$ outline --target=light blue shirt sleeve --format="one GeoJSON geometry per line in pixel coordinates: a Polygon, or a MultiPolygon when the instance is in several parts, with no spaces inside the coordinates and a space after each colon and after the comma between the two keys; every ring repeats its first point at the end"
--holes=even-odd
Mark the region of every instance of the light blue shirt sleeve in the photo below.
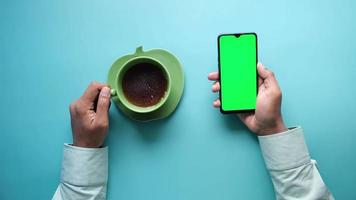
{"type": "Polygon", "coordinates": [[[268,170],[272,179],[276,195],[276,199],[281,200],[279,199],[287,200],[291,199],[306,200],[315,200],[319,199],[328,200],[333,200],[334,198],[323,181],[318,170],[316,161],[311,159],[304,139],[302,127],[297,127],[284,132],[276,134],[258,137],[263,156],[268,170]]]}
{"type": "MultiPolygon", "coordinates": [[[[298,127],[281,133],[265,136],[258,137],[264,159],[272,179],[276,194],[276,199],[294,199],[311,200],[320,199],[333,200],[334,198],[327,188],[320,175],[315,161],[311,159],[307,147],[305,143],[302,129],[298,127]]],[[[97,200],[106,199],[107,184],[108,176],[108,148],[85,148],[77,147],[65,144],[64,149],[61,173],[61,180],[52,200],[80,199],[97,200]]]]}
{"type": "Polygon", "coordinates": [[[83,148],[70,145],[64,143],[64,148],[62,165],[60,183],[52,199],[53,200],[70,200],[74,199],[79,200],[102,200],[106,199],[108,172],[108,147],[98,148],[83,148]]]}

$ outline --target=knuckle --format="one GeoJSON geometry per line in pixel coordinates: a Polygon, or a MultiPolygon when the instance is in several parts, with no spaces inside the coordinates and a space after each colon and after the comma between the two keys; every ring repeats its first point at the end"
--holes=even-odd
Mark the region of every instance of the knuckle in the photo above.
{"type": "Polygon", "coordinates": [[[278,91],[277,93],[276,91],[276,94],[278,97],[282,96],[282,93],[278,91]]]}
{"type": "Polygon", "coordinates": [[[107,121],[100,121],[99,123],[98,121],[97,127],[100,129],[104,129],[108,128],[109,125],[107,121]]]}
{"type": "Polygon", "coordinates": [[[78,102],[76,101],[77,102],[72,102],[69,107],[70,112],[73,114],[78,113],[79,109],[78,102]]]}
{"type": "Polygon", "coordinates": [[[280,91],[279,89],[275,91],[275,95],[280,98],[281,96],[282,98],[282,94],[281,89],[280,91]]]}
{"type": "Polygon", "coordinates": [[[96,81],[92,81],[90,84],[90,86],[95,87],[99,85],[100,84],[96,81]]]}
{"type": "Polygon", "coordinates": [[[70,112],[74,112],[75,108],[75,103],[74,102],[70,104],[69,107],[70,112]]]}
{"type": "Polygon", "coordinates": [[[80,100],[79,100],[73,104],[73,111],[76,113],[83,114],[85,111],[86,110],[82,108],[84,107],[80,100]]]}

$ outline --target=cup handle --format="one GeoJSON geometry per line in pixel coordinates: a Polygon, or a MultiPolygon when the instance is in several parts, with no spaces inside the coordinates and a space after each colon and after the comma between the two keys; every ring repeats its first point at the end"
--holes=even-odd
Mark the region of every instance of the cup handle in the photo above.
{"type": "Polygon", "coordinates": [[[111,97],[113,97],[117,96],[117,91],[115,89],[111,89],[111,97]]]}

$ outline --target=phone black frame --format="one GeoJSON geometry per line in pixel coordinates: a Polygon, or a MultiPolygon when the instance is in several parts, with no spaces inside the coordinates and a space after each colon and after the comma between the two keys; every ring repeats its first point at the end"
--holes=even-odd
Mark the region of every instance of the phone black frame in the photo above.
{"type": "MultiPolygon", "coordinates": [[[[254,34],[256,41],[256,97],[257,99],[258,91],[258,74],[257,70],[258,56],[258,43],[257,34],[253,32],[248,32],[246,33],[238,33],[226,34],[222,34],[218,35],[217,39],[218,45],[218,64],[219,78],[219,82],[221,79],[221,75],[220,56],[220,37],[226,36],[230,36],[232,35],[236,37],[240,37],[242,35],[254,34]]],[[[236,110],[229,110],[227,111],[222,109],[223,99],[222,90],[220,89],[219,93],[219,98],[221,102],[220,108],[220,112],[223,114],[239,113],[243,113],[252,112],[256,110],[254,109],[236,110]]],[[[222,85],[220,81],[220,88],[223,88],[222,87],[222,85]]]]}

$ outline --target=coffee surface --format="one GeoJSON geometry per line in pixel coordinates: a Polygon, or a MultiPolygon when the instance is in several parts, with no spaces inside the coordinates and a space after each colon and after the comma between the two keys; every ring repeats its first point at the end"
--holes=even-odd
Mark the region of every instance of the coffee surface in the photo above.
{"type": "Polygon", "coordinates": [[[123,92],[128,101],[133,104],[140,107],[147,107],[152,106],[158,103],[164,96],[167,89],[167,80],[164,73],[161,68],[149,63],[139,63],[127,70],[124,75],[122,80],[122,84],[123,92]]]}

